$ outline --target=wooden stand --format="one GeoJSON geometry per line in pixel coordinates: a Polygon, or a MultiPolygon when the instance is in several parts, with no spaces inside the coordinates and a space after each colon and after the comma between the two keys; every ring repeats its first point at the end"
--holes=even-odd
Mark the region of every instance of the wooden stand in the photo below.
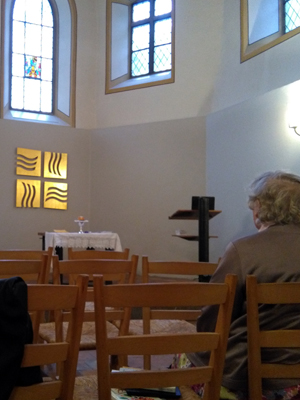
{"type": "Polygon", "coordinates": [[[209,262],[209,238],[217,236],[209,236],[209,220],[222,212],[219,210],[209,210],[209,197],[198,197],[198,209],[184,210],[178,210],[168,218],[174,220],[198,220],[198,235],[172,235],[180,238],[191,241],[198,241],[198,261],[209,262]]]}

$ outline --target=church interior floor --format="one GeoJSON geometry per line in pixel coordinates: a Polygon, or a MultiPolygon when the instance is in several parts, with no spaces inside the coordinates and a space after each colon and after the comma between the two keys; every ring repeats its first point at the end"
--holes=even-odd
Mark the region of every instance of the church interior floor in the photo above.
{"type": "MultiPolygon", "coordinates": [[[[77,376],[87,375],[96,373],[96,350],[85,350],[80,352],[78,361],[77,372],[77,376]]],[[[166,355],[162,356],[152,356],[152,369],[164,369],[168,368],[172,361],[174,355],[166,355]]],[[[128,361],[128,366],[135,368],[142,368],[142,358],[139,356],[129,356],[128,361]]]]}

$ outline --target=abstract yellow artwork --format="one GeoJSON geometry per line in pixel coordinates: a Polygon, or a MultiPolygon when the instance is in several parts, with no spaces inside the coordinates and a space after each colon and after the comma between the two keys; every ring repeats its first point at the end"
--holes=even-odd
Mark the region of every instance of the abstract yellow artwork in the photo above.
{"type": "Polygon", "coordinates": [[[39,180],[35,180],[17,179],[16,190],[16,207],[29,208],[40,208],[40,199],[41,183],[39,180]]]}
{"type": "Polygon", "coordinates": [[[68,192],[68,184],[66,183],[48,182],[44,182],[44,208],[48,208],[55,209],[66,210],[67,208],[68,192]]]}
{"type": "Polygon", "coordinates": [[[44,176],[45,178],[66,179],[67,177],[67,154],[65,153],[45,152],[44,155],[44,176]]]}
{"type": "Polygon", "coordinates": [[[38,177],[41,176],[41,151],[21,148],[17,148],[16,167],[16,175],[34,176],[38,177]]]}

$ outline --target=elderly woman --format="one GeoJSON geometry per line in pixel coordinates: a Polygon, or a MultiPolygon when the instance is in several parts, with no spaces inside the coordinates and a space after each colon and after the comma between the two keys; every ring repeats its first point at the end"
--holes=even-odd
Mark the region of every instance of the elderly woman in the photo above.
{"type": "MultiPolygon", "coordinates": [[[[253,181],[250,187],[250,192],[248,204],[253,214],[253,219],[258,232],[250,236],[244,237],[229,244],[216,272],[212,277],[211,282],[223,282],[227,273],[237,274],[238,282],[223,376],[221,398],[230,399],[247,399],[247,329],[246,306],[246,275],[251,274],[256,275],[258,282],[281,282],[300,281],[300,177],[295,175],[280,171],[264,173],[253,181]]],[[[295,306],[286,306],[275,311],[260,309],[260,318],[266,329],[288,328],[300,328],[300,309],[295,315],[295,306]]],[[[264,380],[263,386],[265,399],[300,399],[300,378],[298,379],[264,380]]],[[[288,349],[275,350],[269,349],[263,354],[263,358],[271,363],[276,362],[291,363],[300,362],[300,351],[288,349]]],[[[213,307],[206,307],[197,322],[197,330],[214,330],[217,310],[213,307]]],[[[208,361],[205,354],[188,354],[185,366],[200,365],[208,361]]],[[[183,355],[173,361],[175,368],[177,362],[184,359],[183,355]]],[[[201,394],[201,387],[197,387],[198,393],[201,394]]]]}

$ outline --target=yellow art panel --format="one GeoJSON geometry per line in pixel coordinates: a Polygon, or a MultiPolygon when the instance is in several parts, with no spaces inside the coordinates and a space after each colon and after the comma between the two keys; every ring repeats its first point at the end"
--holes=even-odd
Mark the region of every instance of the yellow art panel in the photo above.
{"type": "Polygon", "coordinates": [[[40,200],[41,182],[38,180],[33,180],[17,179],[16,190],[16,207],[29,208],[40,208],[40,200]]]}
{"type": "Polygon", "coordinates": [[[66,210],[67,208],[68,192],[68,183],[46,182],[44,184],[44,208],[48,208],[55,209],[66,210]]]}
{"type": "Polygon", "coordinates": [[[16,165],[16,175],[34,176],[38,177],[41,176],[41,151],[21,148],[17,148],[16,165]]]}
{"type": "Polygon", "coordinates": [[[44,155],[44,176],[45,178],[66,179],[67,177],[67,154],[65,153],[45,152],[44,155]]]}

